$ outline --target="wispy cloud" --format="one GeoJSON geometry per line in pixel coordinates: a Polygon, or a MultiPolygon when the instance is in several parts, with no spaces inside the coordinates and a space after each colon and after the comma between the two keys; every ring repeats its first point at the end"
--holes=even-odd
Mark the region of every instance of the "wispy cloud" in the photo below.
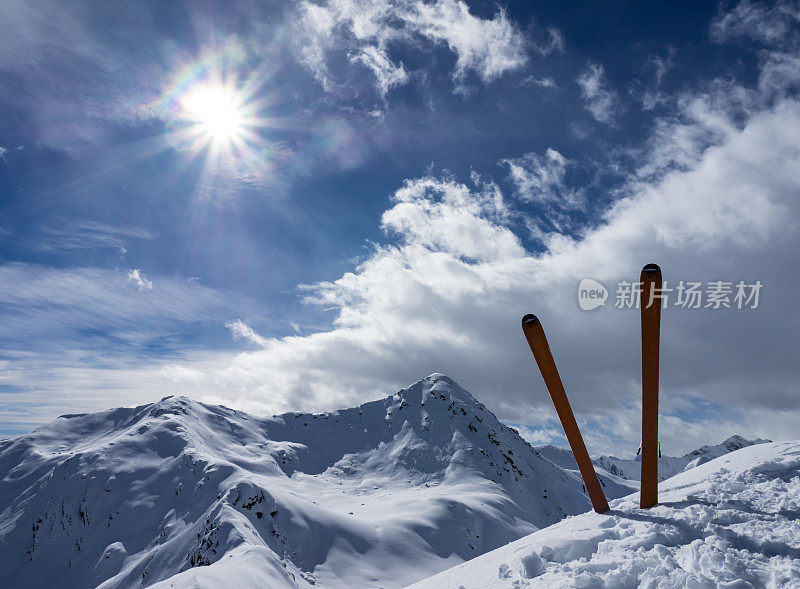
{"type": "Polygon", "coordinates": [[[362,47],[359,53],[351,57],[351,61],[360,63],[370,69],[375,76],[377,86],[381,95],[385,97],[389,90],[394,87],[405,84],[408,79],[408,76],[403,66],[402,62],[398,64],[394,64],[388,57],[386,53],[373,46],[362,47]]]}
{"type": "MultiPolygon", "coordinates": [[[[140,292],[138,281],[128,282],[127,272],[89,268],[55,268],[29,264],[0,264],[0,396],[4,410],[0,412],[0,435],[26,431],[63,413],[95,410],[105,407],[129,405],[155,400],[168,394],[212,395],[217,389],[213,374],[230,366],[235,355],[223,326],[226,321],[242,313],[255,314],[253,302],[235,293],[215,289],[171,276],[158,276],[156,289],[140,292]],[[191,350],[191,361],[185,361],[187,351],[191,350]]],[[[139,272],[139,278],[146,286],[146,278],[139,272]]]]}
{"type": "Polygon", "coordinates": [[[546,42],[539,43],[533,42],[533,48],[540,56],[546,56],[555,52],[564,52],[564,41],[563,36],[559,30],[553,27],[551,27],[546,30],[547,38],[546,42]]]}
{"type": "MultiPolygon", "coordinates": [[[[415,0],[386,0],[364,3],[353,0],[337,0],[319,4],[306,1],[300,5],[300,15],[298,51],[304,64],[326,88],[333,88],[334,81],[328,65],[329,52],[346,51],[352,61],[365,65],[374,73],[379,92],[385,96],[390,88],[406,83],[409,77],[402,63],[397,64],[389,57],[392,44],[418,45],[425,41],[431,46],[444,45],[457,56],[453,77],[459,84],[469,72],[474,72],[485,82],[490,82],[506,72],[519,68],[527,61],[524,37],[501,8],[492,19],[483,19],[472,14],[467,4],[459,0],[438,0],[432,3],[415,0]]],[[[560,34],[552,30],[547,44],[539,50],[544,55],[561,47],[560,34]]]]}
{"type": "Polygon", "coordinates": [[[545,240],[548,233],[555,232],[568,235],[572,222],[568,212],[584,207],[583,191],[572,187],[566,181],[567,168],[572,164],[561,153],[549,147],[543,155],[531,152],[520,157],[506,159],[500,162],[509,168],[509,178],[515,187],[514,196],[523,202],[536,203],[543,212],[536,216],[525,215],[525,221],[533,237],[540,240],[545,240]]]}
{"type": "Polygon", "coordinates": [[[509,19],[503,9],[499,9],[492,19],[482,19],[471,14],[468,6],[463,1],[449,0],[439,0],[433,3],[415,2],[404,17],[414,31],[438,43],[445,43],[457,56],[456,68],[454,74],[458,78],[463,78],[469,70],[475,71],[485,82],[492,81],[504,73],[522,66],[527,60],[524,50],[524,39],[509,19]]]}
{"type": "Polygon", "coordinates": [[[605,75],[605,71],[602,65],[590,62],[585,70],[576,80],[580,88],[582,96],[585,102],[585,106],[595,120],[604,123],[612,123],[621,107],[617,93],[609,85],[605,75]]]}
{"type": "Polygon", "coordinates": [[[57,224],[43,226],[33,240],[36,248],[45,251],[53,251],[110,248],[123,251],[131,240],[153,239],[153,235],[149,230],[139,227],[113,226],[108,224],[92,221],[82,221],[78,222],[61,220],[57,224]]]}
{"type": "Polygon", "coordinates": [[[711,24],[710,31],[712,38],[718,42],[727,42],[735,39],[746,38],[759,42],[772,45],[782,43],[790,36],[797,36],[797,27],[800,22],[800,5],[797,1],[783,0],[773,3],[755,3],[745,0],[735,5],[732,9],[720,13],[711,24]]]}
{"type": "Polygon", "coordinates": [[[532,152],[518,158],[505,159],[501,162],[509,168],[510,179],[515,183],[517,197],[524,201],[542,203],[560,203],[563,207],[575,206],[578,202],[578,195],[569,189],[565,183],[566,170],[569,162],[562,154],[552,148],[548,148],[543,156],[532,152]]]}
{"type": "Polygon", "coordinates": [[[248,325],[240,319],[235,319],[237,320],[227,322],[225,325],[231,332],[235,339],[242,339],[250,342],[262,348],[266,348],[269,344],[269,340],[259,335],[248,325]]]}
{"type": "Polygon", "coordinates": [[[159,277],[156,288],[142,295],[150,281],[137,269],[126,272],[93,268],[55,268],[30,264],[11,263],[0,265],[0,307],[3,319],[0,323],[0,339],[3,349],[34,349],[46,353],[67,346],[89,348],[96,345],[101,348],[145,351],[159,341],[161,352],[183,345],[177,341],[171,342],[170,337],[190,324],[216,323],[215,328],[222,331],[222,324],[237,313],[237,307],[243,304],[241,297],[172,277],[159,277]]]}

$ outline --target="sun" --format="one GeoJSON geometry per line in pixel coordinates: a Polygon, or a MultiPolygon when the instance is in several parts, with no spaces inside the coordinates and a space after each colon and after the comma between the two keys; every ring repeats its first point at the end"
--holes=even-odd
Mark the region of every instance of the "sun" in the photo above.
{"type": "Polygon", "coordinates": [[[246,133],[248,124],[247,117],[244,111],[244,102],[235,89],[221,84],[200,83],[188,91],[179,101],[184,116],[191,125],[199,140],[213,144],[217,147],[238,143],[246,133]]]}
{"type": "Polygon", "coordinates": [[[275,133],[290,126],[286,118],[275,116],[272,109],[278,103],[279,95],[271,85],[274,71],[272,64],[251,65],[237,62],[240,56],[237,51],[210,50],[201,54],[195,61],[187,62],[173,73],[160,95],[142,109],[146,113],[154,113],[164,121],[162,146],[182,155],[175,160],[176,170],[197,174],[196,181],[197,191],[225,191],[223,184],[229,180],[255,182],[274,173],[275,133]]]}

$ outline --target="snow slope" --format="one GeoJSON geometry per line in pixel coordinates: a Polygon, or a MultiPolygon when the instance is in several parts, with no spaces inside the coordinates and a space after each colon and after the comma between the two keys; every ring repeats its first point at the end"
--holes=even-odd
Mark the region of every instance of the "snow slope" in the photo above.
{"type": "Polygon", "coordinates": [[[590,512],[570,518],[414,585],[415,589],[469,589],[547,587],[800,587],[800,442],[778,442],[750,446],[715,459],[677,475],[660,486],[659,505],[649,510],[638,510],[638,493],[612,502],[610,512],[600,515],[590,512]]]}
{"type": "MultiPolygon", "coordinates": [[[[354,408],[323,414],[290,413],[263,420],[229,409],[171,396],[151,405],[62,417],[28,435],[0,442],[0,579],[8,587],[220,587],[402,587],[590,508],[579,477],[545,459],[456,383],[442,375],[433,375],[392,396],[354,408]]],[[[605,479],[608,497],[620,497],[631,489],[605,479]]]]}
{"type": "MultiPolygon", "coordinates": [[[[679,473],[719,457],[733,451],[752,445],[765,443],[771,441],[762,439],[748,440],[738,435],[734,435],[717,445],[706,445],[682,456],[676,457],[664,455],[658,459],[659,481],[663,481],[679,473]]],[[[623,479],[639,482],[641,474],[641,459],[638,455],[635,459],[623,459],[611,456],[602,456],[591,459],[595,466],[609,475],[623,479]]],[[[550,445],[536,446],[538,452],[563,468],[575,470],[577,466],[570,451],[550,445]]]]}

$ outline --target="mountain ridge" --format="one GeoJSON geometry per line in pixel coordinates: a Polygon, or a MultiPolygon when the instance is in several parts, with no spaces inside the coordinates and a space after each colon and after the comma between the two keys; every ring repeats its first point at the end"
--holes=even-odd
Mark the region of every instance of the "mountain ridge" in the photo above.
{"type": "MultiPolygon", "coordinates": [[[[166,397],[152,404],[63,417],[0,445],[0,547],[6,555],[0,573],[16,587],[56,586],[143,587],[162,582],[206,586],[234,561],[253,563],[248,583],[278,587],[400,587],[590,508],[578,476],[547,461],[470,394],[444,375],[434,374],[390,396],[347,409],[322,413],[293,412],[262,419],[222,406],[207,405],[184,397],[166,397]]],[[[618,496],[630,490],[607,479],[608,493],[618,496]]]]}
{"type": "MultiPolygon", "coordinates": [[[[659,469],[659,481],[664,481],[679,473],[736,450],[754,445],[772,442],[769,440],[758,438],[749,440],[740,435],[736,434],[731,436],[719,444],[702,446],[683,455],[677,457],[665,455],[659,457],[658,461],[659,469]]],[[[638,455],[632,459],[626,459],[605,455],[592,458],[593,464],[604,473],[625,480],[638,482],[640,478],[641,459],[638,455]]],[[[574,470],[577,466],[570,450],[546,444],[533,447],[540,453],[563,468],[574,470]]]]}

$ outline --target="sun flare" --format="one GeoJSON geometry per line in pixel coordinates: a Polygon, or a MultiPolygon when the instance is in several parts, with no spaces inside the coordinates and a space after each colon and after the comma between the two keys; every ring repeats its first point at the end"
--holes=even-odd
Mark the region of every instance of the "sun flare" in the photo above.
{"type": "Polygon", "coordinates": [[[187,119],[195,125],[200,136],[212,142],[228,144],[241,138],[246,128],[247,123],[243,108],[242,100],[234,90],[223,85],[202,84],[190,90],[180,101],[181,106],[187,119]]]}
{"type": "Polygon", "coordinates": [[[225,55],[211,52],[201,55],[197,61],[189,62],[175,72],[159,98],[150,106],[164,118],[164,137],[166,146],[182,154],[178,169],[197,170],[197,190],[207,191],[212,185],[216,194],[224,190],[216,182],[232,178],[252,182],[265,177],[275,169],[273,159],[275,151],[269,139],[271,131],[285,126],[286,122],[270,115],[270,107],[275,104],[275,94],[267,87],[271,77],[271,69],[261,67],[250,70],[234,66],[225,55]]]}

